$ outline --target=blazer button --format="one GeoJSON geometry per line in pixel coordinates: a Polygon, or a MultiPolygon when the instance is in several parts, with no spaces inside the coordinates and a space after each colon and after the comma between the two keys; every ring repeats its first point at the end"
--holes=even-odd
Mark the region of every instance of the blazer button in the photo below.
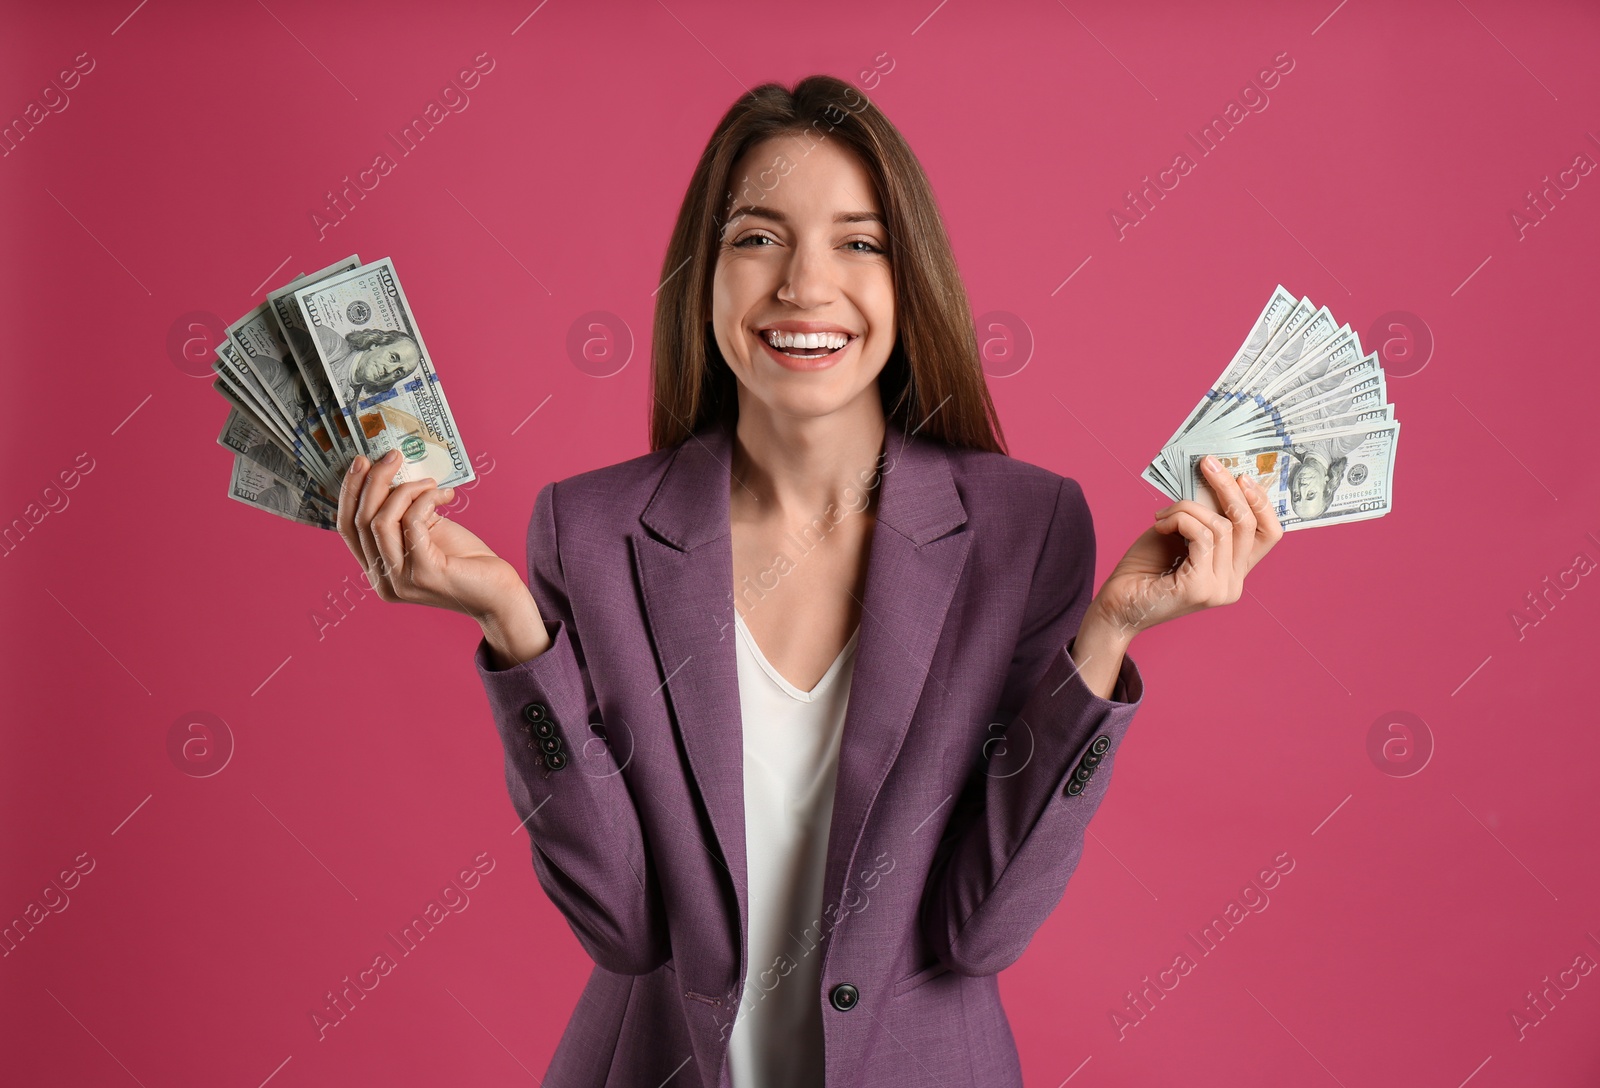
{"type": "Polygon", "coordinates": [[[1081,783],[1086,783],[1094,772],[1094,767],[1081,764],[1075,768],[1073,774],[1075,780],[1081,783]]]}
{"type": "Polygon", "coordinates": [[[535,724],[546,721],[549,717],[548,708],[542,703],[535,701],[524,706],[522,713],[525,720],[530,723],[535,724]]]}
{"type": "Polygon", "coordinates": [[[560,737],[550,736],[542,738],[538,743],[541,750],[547,755],[560,752],[563,746],[560,737]]]}
{"type": "Polygon", "coordinates": [[[860,994],[854,985],[847,983],[840,983],[833,987],[830,993],[830,1000],[834,1008],[841,1011],[848,1011],[857,1004],[860,994]]]}
{"type": "Polygon", "coordinates": [[[1080,765],[1092,768],[1098,766],[1102,759],[1102,757],[1091,752],[1085,754],[1080,761],[1080,765]]]}
{"type": "MultiPolygon", "coordinates": [[[[532,734],[542,739],[550,737],[555,734],[555,728],[553,722],[546,720],[538,723],[531,727],[532,734]]],[[[524,725],[525,730],[530,727],[524,725]]]]}
{"type": "Polygon", "coordinates": [[[1075,796],[1081,793],[1084,787],[1083,781],[1074,776],[1067,782],[1064,793],[1069,796],[1075,796]]]}
{"type": "Polygon", "coordinates": [[[551,770],[559,770],[566,766],[567,760],[565,753],[558,750],[544,756],[545,765],[551,770]]]}
{"type": "Polygon", "coordinates": [[[1101,734],[1094,739],[1090,746],[1090,750],[1094,755],[1099,756],[1103,755],[1110,746],[1110,741],[1108,736],[1101,734]]]}

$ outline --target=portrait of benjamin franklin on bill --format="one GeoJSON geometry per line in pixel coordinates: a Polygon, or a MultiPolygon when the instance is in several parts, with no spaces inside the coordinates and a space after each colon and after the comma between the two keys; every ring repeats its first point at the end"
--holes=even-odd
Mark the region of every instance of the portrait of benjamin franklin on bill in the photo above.
{"type": "Polygon", "coordinates": [[[1334,495],[1346,477],[1348,465],[1346,454],[1362,443],[1366,434],[1356,434],[1294,444],[1290,452],[1293,463],[1288,475],[1287,488],[1290,504],[1296,515],[1305,520],[1313,520],[1324,516],[1331,508],[1334,495]]]}
{"type": "MultiPolygon", "coordinates": [[[[1290,451],[1293,464],[1289,471],[1287,486],[1290,503],[1295,513],[1304,520],[1312,520],[1324,516],[1331,507],[1334,494],[1347,477],[1347,456],[1366,440],[1365,430],[1317,439],[1309,436],[1294,443],[1290,451]]],[[[1315,432],[1315,424],[1320,421],[1326,425],[1355,411],[1354,397],[1345,397],[1340,401],[1302,412],[1297,430],[1315,432]]]]}
{"type": "Polygon", "coordinates": [[[419,368],[422,352],[415,340],[403,332],[389,330],[361,329],[345,335],[319,325],[314,329],[332,382],[352,410],[364,398],[386,391],[419,368]]]}

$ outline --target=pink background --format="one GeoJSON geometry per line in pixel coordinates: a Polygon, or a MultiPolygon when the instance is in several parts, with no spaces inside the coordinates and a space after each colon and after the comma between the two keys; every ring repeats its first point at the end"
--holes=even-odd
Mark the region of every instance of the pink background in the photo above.
{"type": "Polygon", "coordinates": [[[1102,577],[1164,499],[1136,476],[1237,346],[1276,282],[1309,296],[1384,350],[1403,433],[1390,517],[1286,538],[1234,605],[1159,628],[1134,643],[1150,689],[1068,895],[1001,986],[1031,1085],[1591,1085],[1600,1080],[1600,972],[1586,976],[1522,1033],[1511,1018],[1582,954],[1600,963],[1594,676],[1600,578],[1585,576],[1520,636],[1510,612],[1600,546],[1593,444],[1600,173],[1585,177],[1521,238],[1511,214],[1583,152],[1600,162],[1600,14],[1589,4],[1308,2],[1215,5],[1076,3],[720,4],[412,4],[122,2],[10,5],[0,43],[0,117],[14,118],[80,53],[94,68],[0,164],[8,442],[0,519],[61,503],[0,557],[6,717],[0,917],[14,919],[79,855],[94,868],[0,964],[8,1082],[165,1085],[522,1084],[543,1073],[589,962],[537,883],[502,782],[501,751],[469,658],[477,628],[464,617],[361,600],[320,634],[312,616],[357,568],[337,537],[253,511],[224,497],[230,457],[214,440],[226,408],[181,350],[190,313],[236,319],[269,287],[351,253],[395,258],[482,476],[459,517],[518,562],[533,497],[543,482],[644,453],[651,304],[673,215],[706,136],[744,87],[824,71],[862,82],[922,157],[947,216],[965,278],[991,348],[992,385],[1014,454],[1080,480],[1096,513],[1102,577]],[[1281,53],[1294,61],[1269,98],[1120,241],[1108,214],[1281,53]],[[320,1042],[310,1013],[482,854],[495,867],[433,934],[320,1042]],[[310,214],[480,54],[494,63],[469,98],[321,239],[310,214]],[[1208,957],[1187,942],[1281,854],[1294,868],[1208,957]],[[634,342],[588,374],[566,347],[577,319],[611,313],[634,342]],[[1111,1015],[1186,948],[1199,964],[1124,1033],[1111,1015]],[[170,739],[204,714],[224,722],[232,757],[208,777],[203,750],[171,756],[170,739]],[[1414,740],[1369,755],[1369,734],[1404,719],[1414,740]],[[1001,348],[1013,333],[1034,344],[1020,372],[1001,348]],[[1425,327],[1436,345],[1425,361],[1406,344],[1425,327]],[[1369,337],[1374,320],[1398,310],[1393,336],[1369,337]],[[50,492],[82,453],[93,469],[50,492]]]}

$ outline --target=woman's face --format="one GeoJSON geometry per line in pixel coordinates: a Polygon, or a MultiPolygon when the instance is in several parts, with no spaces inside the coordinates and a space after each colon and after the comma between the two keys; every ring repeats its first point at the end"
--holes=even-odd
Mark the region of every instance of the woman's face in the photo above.
{"type": "Polygon", "coordinates": [[[753,146],[735,165],[732,202],[721,238],[713,284],[712,325],[718,348],[740,383],[741,414],[753,397],[774,414],[801,419],[827,415],[866,396],[878,398],[876,382],[896,340],[895,309],[888,234],[872,181],[853,153],[835,143],[806,137],[778,137],[753,146]],[[829,336],[812,349],[784,340],[785,347],[771,345],[763,329],[829,336]]]}
{"type": "Polygon", "coordinates": [[[351,369],[353,377],[367,386],[389,387],[407,375],[419,364],[420,354],[414,340],[402,339],[393,343],[370,348],[361,353],[351,369]]]}

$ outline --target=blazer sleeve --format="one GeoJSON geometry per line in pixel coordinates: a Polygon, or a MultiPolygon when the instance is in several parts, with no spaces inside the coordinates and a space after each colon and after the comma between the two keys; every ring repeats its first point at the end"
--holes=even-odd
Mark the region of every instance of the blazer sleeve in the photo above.
{"type": "Polygon", "coordinates": [[[1108,788],[1114,757],[1143,698],[1143,681],[1131,656],[1126,655],[1109,700],[1088,689],[1070,656],[1070,647],[1094,592],[1095,545],[1091,515],[1077,482],[1063,477],[1044,546],[1033,577],[1029,608],[994,722],[1006,724],[1004,732],[987,743],[958,800],[936,852],[924,896],[921,918],[922,932],[941,963],[966,976],[995,974],[1015,962],[1060,900],[1081,856],[1086,829],[1108,788]]]}
{"type": "Polygon", "coordinates": [[[542,654],[509,669],[495,669],[486,640],[480,639],[474,658],[505,753],[505,779],[512,804],[529,834],[533,864],[538,880],[595,964],[612,972],[634,975],[649,973],[671,957],[665,910],[636,807],[608,743],[565,588],[556,530],[554,481],[538,492],[528,534],[529,587],[552,642],[542,654]]]}

